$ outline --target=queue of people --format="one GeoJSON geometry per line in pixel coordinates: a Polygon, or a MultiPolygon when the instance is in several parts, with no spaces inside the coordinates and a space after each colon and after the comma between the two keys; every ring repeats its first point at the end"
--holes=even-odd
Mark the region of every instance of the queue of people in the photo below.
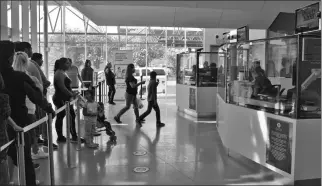
{"type": "MultiPolygon", "coordinates": [[[[64,110],[58,113],[56,117],[54,109],[47,99],[47,95],[48,89],[51,83],[47,78],[41,68],[43,63],[42,54],[38,53],[33,53],[30,43],[26,42],[22,42],[0,41],[0,146],[4,145],[10,140],[16,140],[8,148],[0,152],[0,185],[9,185],[12,180],[13,174],[13,168],[18,165],[17,159],[18,155],[17,149],[16,132],[23,131],[23,128],[42,118],[47,114],[52,114],[53,118],[56,118],[55,125],[58,143],[66,143],[66,138],[62,131],[63,120],[66,115],[64,110]]],[[[83,108],[85,118],[86,139],[80,138],[82,143],[85,143],[88,148],[96,148],[98,145],[93,142],[92,138],[95,133],[93,129],[97,123],[98,111],[101,104],[94,101],[93,72],[90,61],[86,59],[85,66],[80,75],[77,67],[73,65],[71,59],[63,57],[55,61],[53,84],[55,92],[52,99],[56,109],[65,105],[65,102],[75,99],[78,93],[73,91],[73,88],[78,88],[79,82],[89,90],[85,92],[86,102],[83,108]]],[[[125,95],[126,101],[126,106],[113,118],[119,123],[121,123],[120,118],[130,107],[133,103],[137,126],[142,126],[145,117],[151,112],[152,108],[156,111],[156,115],[157,119],[156,126],[160,128],[164,126],[160,118],[160,110],[157,103],[157,94],[156,89],[159,83],[156,78],[157,74],[155,72],[150,74],[151,80],[148,89],[148,104],[147,111],[140,117],[139,112],[137,96],[137,87],[145,82],[138,83],[133,75],[135,68],[133,64],[128,64],[125,81],[127,86],[125,95]]],[[[25,133],[24,138],[25,143],[24,149],[26,184],[32,186],[40,184],[36,179],[35,171],[40,165],[33,162],[36,159],[48,157],[48,153],[44,152],[40,145],[48,147],[47,125],[39,125],[39,126],[25,133]]],[[[110,63],[105,67],[106,82],[109,87],[109,104],[114,105],[115,85],[115,75],[111,69],[110,63]]],[[[77,143],[78,136],[75,123],[76,115],[72,105],[70,108],[71,119],[70,132],[72,137],[71,142],[77,143]]],[[[56,144],[52,144],[54,150],[59,148],[56,144]]],[[[115,133],[113,139],[115,139],[115,133]]]]}

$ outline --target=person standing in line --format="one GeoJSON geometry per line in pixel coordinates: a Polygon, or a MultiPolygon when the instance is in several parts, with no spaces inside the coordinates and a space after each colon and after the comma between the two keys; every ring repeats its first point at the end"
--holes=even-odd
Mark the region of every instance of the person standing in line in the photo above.
{"type": "MultiPolygon", "coordinates": [[[[54,119],[55,116],[55,112],[52,107],[44,98],[41,91],[37,88],[35,84],[29,76],[25,72],[14,71],[12,67],[14,51],[15,47],[13,42],[9,41],[0,41],[0,72],[2,75],[5,84],[4,93],[9,95],[9,101],[11,109],[11,117],[14,122],[20,127],[25,127],[28,122],[28,110],[26,106],[26,97],[28,97],[33,103],[38,105],[42,108],[48,113],[52,114],[54,119]]],[[[32,161],[31,154],[31,149],[30,136],[28,132],[24,134],[25,147],[24,145],[25,170],[26,176],[26,185],[31,186],[35,186],[37,181],[36,180],[34,165],[32,161]]],[[[9,146],[8,153],[9,156],[14,165],[17,166],[18,164],[17,159],[18,151],[17,153],[16,143],[9,146]]],[[[12,140],[16,138],[16,132],[14,128],[9,127],[7,130],[9,140],[12,140]]]]}
{"type": "MultiPolygon", "coordinates": [[[[57,109],[58,109],[65,105],[65,102],[70,101],[78,94],[72,91],[70,78],[67,76],[66,71],[69,69],[70,65],[70,61],[66,58],[62,58],[57,60],[56,60],[54,68],[54,84],[55,92],[52,99],[57,109]]],[[[60,143],[64,143],[66,142],[66,138],[63,134],[63,130],[62,128],[63,124],[63,120],[66,114],[66,113],[63,109],[63,111],[57,114],[57,117],[55,125],[58,138],[57,137],[57,142],[60,143]]],[[[73,143],[77,143],[76,122],[75,124],[76,115],[74,110],[72,106],[70,108],[71,123],[70,128],[70,132],[72,136],[71,142],[73,143]]],[[[80,142],[84,143],[85,141],[82,137],[80,142]]]]}
{"type": "MultiPolygon", "coordinates": [[[[39,88],[42,92],[43,88],[44,87],[40,83],[36,77],[30,75],[28,71],[27,72],[28,64],[30,62],[26,53],[22,52],[17,52],[15,55],[13,65],[13,70],[23,72],[30,76],[30,77],[34,82],[38,89],[39,88]]],[[[30,131],[33,136],[33,138],[34,142],[32,148],[32,159],[40,159],[49,157],[48,153],[44,152],[43,149],[38,147],[38,142],[35,140],[38,138],[35,138],[36,134],[37,131],[34,129],[30,131]]],[[[30,100],[27,96],[26,101],[26,105],[28,109],[28,115],[30,124],[36,121],[37,121],[35,115],[36,109],[36,105],[30,101],[30,100]]]]}
{"type": "MultiPolygon", "coordinates": [[[[32,158],[34,159],[38,159],[46,157],[48,157],[48,153],[46,153],[39,148],[39,144],[43,144],[44,142],[40,137],[41,133],[42,135],[42,130],[43,126],[39,126],[33,129],[35,132],[32,133],[33,142],[32,149],[32,158]]],[[[27,67],[28,75],[37,78],[37,79],[41,85],[43,85],[42,76],[41,78],[41,73],[37,67],[37,64],[28,59],[27,67]]],[[[15,48],[16,52],[23,52],[27,54],[27,58],[31,58],[33,53],[31,44],[27,42],[16,42],[16,44],[15,48]]],[[[31,114],[35,115],[34,121],[36,121],[42,118],[41,112],[38,110],[41,110],[36,104],[35,108],[37,112],[28,110],[30,111],[28,112],[34,112],[31,114]]],[[[43,87],[42,90],[40,91],[43,91],[43,87]]]]}
{"type": "Polygon", "coordinates": [[[67,72],[66,72],[68,76],[72,81],[72,89],[78,89],[79,87],[79,82],[81,82],[81,86],[83,86],[83,83],[81,75],[80,75],[78,67],[74,65],[71,59],[69,57],[68,60],[69,60],[71,65],[67,72]]]}
{"type": "Polygon", "coordinates": [[[91,62],[90,60],[86,60],[85,65],[86,66],[82,69],[81,73],[81,77],[83,81],[87,81],[89,82],[85,82],[84,85],[87,88],[91,88],[89,87],[93,86],[93,75],[94,71],[91,66],[91,62]]]}
{"type": "Polygon", "coordinates": [[[155,110],[156,114],[156,120],[157,118],[156,125],[158,127],[164,127],[165,125],[165,124],[161,122],[160,115],[160,110],[157,101],[157,87],[159,83],[160,82],[156,79],[157,73],[154,71],[153,70],[150,74],[150,81],[148,85],[148,106],[146,112],[142,114],[139,118],[140,121],[142,122],[145,118],[147,116],[151,113],[152,108],[155,110]]]}
{"type": "Polygon", "coordinates": [[[109,101],[108,103],[114,105],[115,105],[114,100],[114,96],[116,92],[115,86],[116,82],[115,79],[115,75],[112,71],[111,69],[112,65],[111,63],[108,63],[104,70],[106,79],[107,87],[108,85],[109,89],[108,95],[109,101]]]}
{"type": "Polygon", "coordinates": [[[114,118],[117,123],[123,123],[120,121],[120,117],[127,111],[128,111],[132,103],[133,105],[134,111],[136,119],[136,124],[141,127],[142,126],[141,122],[139,118],[139,112],[137,98],[137,87],[146,82],[144,81],[137,83],[137,79],[133,76],[134,71],[135,73],[135,68],[134,64],[130,64],[127,66],[126,75],[126,80],[125,78],[126,86],[126,91],[125,95],[126,105],[123,109],[122,108],[119,112],[114,118]]]}
{"type": "MultiPolygon", "coordinates": [[[[9,95],[3,93],[3,91],[5,87],[3,79],[1,73],[0,74],[0,147],[4,145],[9,142],[8,137],[7,130],[7,126],[9,117],[11,114],[11,109],[9,103],[9,95]]],[[[9,176],[10,178],[9,173],[7,157],[7,149],[5,149],[0,152],[0,185],[9,185],[10,181],[9,176]]],[[[8,122],[15,131],[23,131],[23,129],[15,124],[16,123],[8,122]]]]}
{"type": "MultiPolygon", "coordinates": [[[[39,70],[43,84],[43,94],[45,99],[47,99],[47,93],[48,89],[51,84],[51,83],[47,78],[41,68],[43,64],[43,55],[40,53],[33,53],[31,58],[30,62],[34,63],[38,70],[39,70]]],[[[47,128],[47,124],[44,124],[40,125],[43,141],[43,145],[47,147],[48,147],[49,141],[48,143],[47,128]]],[[[36,115],[40,116],[40,118],[42,118],[46,116],[45,112],[41,109],[38,107],[36,107],[36,115]]],[[[53,148],[54,150],[58,149],[58,147],[57,145],[53,143],[53,148]]],[[[41,140],[37,142],[41,144],[41,140]]]]}

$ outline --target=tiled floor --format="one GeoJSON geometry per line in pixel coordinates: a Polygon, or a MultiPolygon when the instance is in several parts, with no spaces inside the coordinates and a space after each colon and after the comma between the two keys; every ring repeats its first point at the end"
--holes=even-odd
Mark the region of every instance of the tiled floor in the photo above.
{"type": "MultiPolygon", "coordinates": [[[[157,130],[155,124],[155,115],[154,111],[146,118],[146,122],[141,129],[136,128],[133,116],[133,109],[129,110],[121,119],[127,125],[119,126],[113,126],[118,138],[116,146],[112,146],[108,143],[109,137],[104,133],[99,137],[95,137],[95,141],[101,145],[97,150],[88,149],[82,145],[81,151],[76,151],[76,144],[71,144],[71,161],[74,168],[67,168],[67,152],[66,144],[59,144],[59,150],[54,151],[54,159],[55,181],[56,185],[144,185],[142,184],[151,185],[171,184],[178,185],[199,185],[203,184],[216,185],[249,182],[256,183],[271,179],[267,178],[263,179],[263,171],[267,175],[267,170],[253,166],[244,166],[239,158],[228,157],[226,152],[223,147],[214,122],[196,122],[196,120],[177,113],[175,99],[163,99],[159,101],[161,110],[163,123],[167,123],[165,127],[157,130]],[[136,173],[132,170],[136,167],[146,167],[150,170],[145,173],[136,173]],[[145,156],[135,156],[132,152],[139,151],[147,152],[145,156]],[[260,179],[255,179],[256,175],[260,179]]],[[[48,160],[36,160],[41,164],[41,168],[37,172],[37,176],[43,186],[50,184],[48,165],[48,160]]],[[[115,123],[112,118],[125,103],[118,101],[116,106],[106,106],[106,114],[111,124],[115,123]]],[[[56,134],[54,134],[54,140],[56,140],[56,134]]],[[[143,112],[145,108],[139,111],[143,112]]]]}

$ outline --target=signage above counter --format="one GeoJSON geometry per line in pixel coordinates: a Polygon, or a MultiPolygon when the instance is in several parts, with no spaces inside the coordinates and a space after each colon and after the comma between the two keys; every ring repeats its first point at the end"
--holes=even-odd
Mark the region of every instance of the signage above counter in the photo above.
{"type": "Polygon", "coordinates": [[[319,30],[320,16],[319,3],[315,3],[313,4],[312,4],[303,8],[297,9],[295,12],[296,19],[295,22],[295,33],[299,33],[312,31],[319,30]]]}

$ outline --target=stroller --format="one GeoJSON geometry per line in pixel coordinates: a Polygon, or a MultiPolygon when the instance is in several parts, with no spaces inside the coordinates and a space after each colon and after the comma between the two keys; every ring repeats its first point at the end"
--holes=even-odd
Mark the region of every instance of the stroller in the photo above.
{"type": "Polygon", "coordinates": [[[106,121],[106,118],[104,112],[104,104],[102,102],[98,102],[98,109],[97,124],[98,132],[106,131],[106,133],[109,137],[110,135],[110,141],[112,142],[116,142],[117,137],[116,137],[115,133],[112,129],[110,122],[106,121]],[[105,129],[101,129],[104,127],[105,127],[105,129]]]}

